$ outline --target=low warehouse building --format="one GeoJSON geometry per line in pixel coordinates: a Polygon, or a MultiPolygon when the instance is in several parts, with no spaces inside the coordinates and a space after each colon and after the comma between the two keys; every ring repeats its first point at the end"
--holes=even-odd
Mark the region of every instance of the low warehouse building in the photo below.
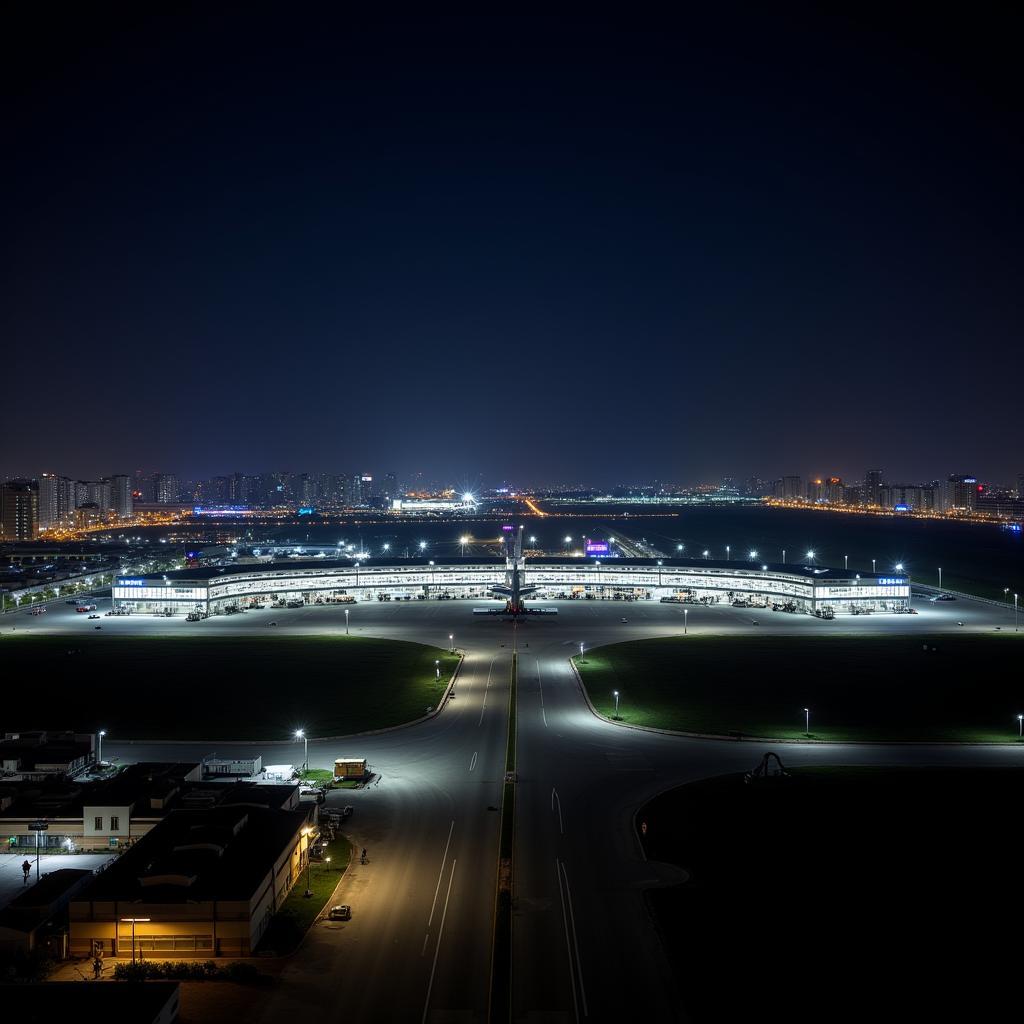
{"type": "Polygon", "coordinates": [[[272,919],[307,865],[316,809],[283,810],[250,806],[219,806],[208,809],[173,811],[69,905],[69,951],[72,956],[87,956],[100,949],[105,955],[132,956],[133,949],[148,957],[251,956],[272,919]]]}

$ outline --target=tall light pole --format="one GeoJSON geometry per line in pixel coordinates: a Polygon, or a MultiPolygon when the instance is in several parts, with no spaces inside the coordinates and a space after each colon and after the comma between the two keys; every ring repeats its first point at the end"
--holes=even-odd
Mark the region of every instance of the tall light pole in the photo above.
{"type": "Polygon", "coordinates": [[[566,547],[566,553],[568,554],[572,540],[572,537],[567,535],[564,540],[566,547]]]}
{"type": "Polygon", "coordinates": [[[614,690],[613,694],[615,702],[615,718],[618,719],[619,717],[619,690],[614,690]]]}
{"type": "Polygon", "coordinates": [[[806,552],[806,558],[812,565],[816,555],[815,550],[811,549],[806,552]]]}
{"type": "Polygon", "coordinates": [[[872,573],[875,574],[876,572],[876,559],[872,557],[872,573]]]}
{"type": "Polygon", "coordinates": [[[804,709],[805,717],[805,734],[809,737],[809,708],[805,707],[804,709]]]}
{"type": "Polygon", "coordinates": [[[709,554],[710,554],[709,550],[705,549],[702,553],[703,557],[707,560],[709,558],[709,554]]]}
{"type": "Polygon", "coordinates": [[[454,642],[453,634],[449,634],[449,653],[454,653],[454,642]]]}
{"type": "Polygon", "coordinates": [[[844,570],[848,570],[848,554],[844,554],[844,570]]]}
{"type": "Polygon", "coordinates": [[[579,646],[580,652],[580,659],[582,662],[584,655],[584,643],[580,642],[579,646]]]}
{"type": "Polygon", "coordinates": [[[782,550],[782,564],[785,565],[786,563],[786,550],[784,547],[782,550]]]}
{"type": "Polygon", "coordinates": [[[439,681],[440,677],[439,663],[439,659],[435,659],[435,673],[436,681],[439,681]]]}
{"type": "Polygon", "coordinates": [[[940,592],[942,589],[942,568],[938,566],[938,585],[940,592]]]}
{"type": "Polygon", "coordinates": [[[101,729],[98,733],[97,744],[97,766],[102,765],[102,742],[103,738],[106,734],[106,730],[101,729]]]}
{"type": "Polygon", "coordinates": [[[1017,716],[1019,731],[1019,740],[1024,738],[1024,714],[1018,714],[1017,716]]]}
{"type": "Polygon", "coordinates": [[[152,919],[140,917],[132,917],[130,918],[121,918],[121,923],[130,923],[132,927],[132,964],[136,964],[136,952],[135,929],[136,923],[147,923],[152,919]]]}
{"type": "Polygon", "coordinates": [[[1014,592],[1014,602],[1015,624],[1015,632],[1019,631],[1018,630],[1018,594],[1014,592]]]}
{"type": "Polygon", "coordinates": [[[731,549],[730,545],[726,544],[727,559],[725,560],[729,561],[730,559],[730,553],[731,549]]]}
{"type": "Polygon", "coordinates": [[[297,729],[295,732],[295,739],[302,739],[304,744],[304,762],[303,764],[304,770],[308,770],[308,738],[303,729],[297,729]]]}
{"type": "Polygon", "coordinates": [[[468,542],[469,538],[464,535],[460,537],[460,542],[461,554],[464,558],[465,552],[465,547],[468,542]]]}
{"type": "Polygon", "coordinates": [[[687,635],[687,623],[688,609],[684,608],[684,635],[687,635]]]}

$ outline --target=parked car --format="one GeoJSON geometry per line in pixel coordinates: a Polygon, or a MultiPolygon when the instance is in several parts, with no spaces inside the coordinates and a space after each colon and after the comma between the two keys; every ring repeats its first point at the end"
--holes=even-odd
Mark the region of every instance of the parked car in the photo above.
{"type": "Polygon", "coordinates": [[[348,905],[338,905],[331,908],[329,912],[329,919],[334,920],[351,920],[351,907],[348,905]]]}

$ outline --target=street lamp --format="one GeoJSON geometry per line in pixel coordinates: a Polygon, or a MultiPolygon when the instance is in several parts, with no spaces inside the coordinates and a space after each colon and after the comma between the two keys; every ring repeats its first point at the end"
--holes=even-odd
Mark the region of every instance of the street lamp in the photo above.
{"type": "Polygon", "coordinates": [[[756,559],[758,553],[756,549],[751,549],[749,552],[749,557],[752,562],[756,559]]]}
{"type": "Polygon", "coordinates": [[[427,545],[426,541],[421,540],[419,543],[419,548],[421,552],[425,550],[427,545]]]}
{"type": "Polygon", "coordinates": [[[580,642],[579,646],[580,652],[580,657],[581,661],[583,660],[584,652],[584,643],[580,642]]]}
{"type": "Polygon", "coordinates": [[[106,734],[106,730],[101,730],[98,732],[97,753],[97,764],[98,766],[102,764],[102,742],[103,738],[106,734]]]}
{"type": "MultiPolygon", "coordinates": [[[[151,919],[147,917],[132,917],[130,918],[121,918],[121,923],[131,923],[132,927],[132,964],[134,965],[136,961],[135,927],[136,923],[148,923],[151,919]]],[[[141,949],[140,951],[140,960],[141,958],[141,949]]]]}
{"type": "Polygon", "coordinates": [[[709,557],[709,550],[705,549],[702,553],[703,557],[706,559],[710,558],[709,557]]]}
{"type": "Polygon", "coordinates": [[[812,549],[806,552],[806,557],[809,562],[813,563],[815,556],[816,552],[812,549]]]}
{"type": "Polygon", "coordinates": [[[688,609],[684,609],[684,635],[687,635],[687,623],[688,609]]]}
{"type": "Polygon", "coordinates": [[[615,717],[616,721],[619,717],[619,690],[614,690],[613,694],[615,702],[615,717]]]}
{"type": "Polygon", "coordinates": [[[345,616],[346,630],[346,635],[349,635],[349,609],[346,608],[344,611],[345,616]]]}
{"type": "Polygon", "coordinates": [[[532,535],[529,538],[529,543],[532,545],[536,545],[537,540],[536,536],[532,535]]]}
{"type": "Polygon", "coordinates": [[[809,736],[809,708],[804,707],[805,719],[805,734],[809,736]]]}
{"type": "Polygon", "coordinates": [[[439,663],[439,659],[435,659],[435,672],[436,680],[439,681],[440,677],[439,663]]]}
{"type": "Polygon", "coordinates": [[[572,541],[572,537],[567,535],[564,539],[565,543],[567,554],[572,541]]]}
{"type": "Polygon", "coordinates": [[[304,744],[304,770],[308,770],[308,738],[305,734],[303,729],[297,729],[294,734],[296,739],[302,739],[304,744]]]}
{"type": "Polygon", "coordinates": [[[460,537],[460,541],[461,555],[464,556],[465,554],[465,547],[469,540],[467,536],[464,535],[460,537]]]}
{"type": "Polygon", "coordinates": [[[1019,631],[1018,630],[1018,594],[1014,592],[1014,602],[1015,624],[1015,632],[1019,631]]]}
{"type": "Polygon", "coordinates": [[[390,543],[384,543],[382,546],[382,550],[387,553],[390,549],[390,543]]]}
{"type": "Polygon", "coordinates": [[[844,570],[848,570],[848,554],[844,554],[844,570]]]}
{"type": "Polygon", "coordinates": [[[449,652],[454,654],[453,634],[449,634],[449,652]]]}
{"type": "Polygon", "coordinates": [[[872,573],[874,574],[876,571],[876,559],[872,557],[872,573]]]}
{"type": "Polygon", "coordinates": [[[901,562],[895,564],[894,569],[897,572],[904,572],[904,564],[901,562]]]}
{"type": "Polygon", "coordinates": [[[726,558],[727,562],[730,558],[730,549],[731,551],[730,545],[726,545],[727,559],[726,558]]]}
{"type": "Polygon", "coordinates": [[[1024,714],[1018,714],[1017,716],[1019,731],[1019,739],[1024,738],[1024,714]]]}
{"type": "Polygon", "coordinates": [[[681,544],[677,544],[677,551],[681,554],[683,553],[685,545],[680,543],[681,544]]]}
{"type": "Polygon", "coordinates": [[[938,566],[938,585],[940,592],[942,589],[942,568],[938,566]]]}

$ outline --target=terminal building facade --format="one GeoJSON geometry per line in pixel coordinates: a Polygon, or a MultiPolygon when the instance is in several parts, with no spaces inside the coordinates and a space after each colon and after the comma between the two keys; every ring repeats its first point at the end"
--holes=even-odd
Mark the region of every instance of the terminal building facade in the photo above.
{"type": "MultiPolygon", "coordinates": [[[[168,573],[116,578],[112,593],[115,612],[167,615],[230,614],[250,607],[287,606],[373,600],[488,599],[491,587],[505,583],[505,559],[451,558],[441,562],[422,560],[311,560],[188,569],[168,573]]],[[[534,558],[523,567],[523,584],[536,588],[539,599],[639,599],[701,604],[726,603],[821,615],[869,612],[901,612],[909,609],[911,584],[906,576],[860,573],[824,566],[705,560],[534,558]]]]}

